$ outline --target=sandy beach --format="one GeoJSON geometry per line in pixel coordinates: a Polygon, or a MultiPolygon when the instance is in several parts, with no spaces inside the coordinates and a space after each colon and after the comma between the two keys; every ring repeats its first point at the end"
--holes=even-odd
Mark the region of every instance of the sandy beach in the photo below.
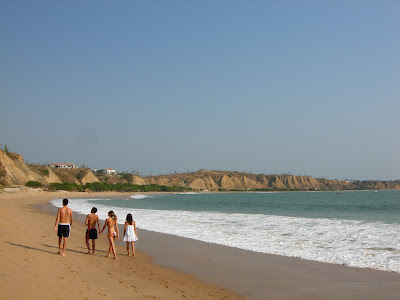
{"type": "MultiPolygon", "coordinates": [[[[39,209],[33,206],[47,204],[50,199],[89,196],[91,194],[77,193],[19,192],[21,193],[0,193],[0,253],[1,277],[0,286],[2,299],[109,299],[241,299],[239,295],[211,284],[200,281],[193,276],[151,263],[153,259],[138,249],[136,259],[125,256],[126,249],[123,245],[117,246],[118,260],[106,258],[108,243],[106,235],[102,233],[97,243],[95,256],[86,255],[87,249],[84,241],[85,227],[83,223],[75,221],[72,227],[65,258],[57,255],[58,249],[57,237],[54,231],[55,215],[39,209]]],[[[104,195],[114,195],[109,192],[104,195]]],[[[103,195],[96,192],[96,196],[103,195]]]]}
{"type": "Polygon", "coordinates": [[[253,252],[139,229],[140,240],[137,244],[137,258],[133,259],[124,255],[126,250],[121,242],[117,249],[118,261],[105,258],[108,248],[106,236],[102,235],[98,241],[97,252],[94,256],[87,255],[84,240],[85,225],[79,222],[83,217],[74,216],[79,221],[74,223],[67,249],[67,257],[63,258],[58,255],[57,238],[53,230],[55,211],[48,206],[46,211],[37,208],[38,205],[47,205],[49,200],[56,198],[94,197],[115,195],[111,193],[100,194],[72,193],[21,192],[0,194],[1,229],[0,260],[2,267],[0,287],[8,299],[18,299],[23,297],[53,299],[94,299],[112,297],[118,299],[178,299],[183,298],[208,299],[399,299],[400,291],[400,274],[376,270],[355,268],[274,255],[253,252]],[[23,282],[24,289],[19,288],[23,282]]]}

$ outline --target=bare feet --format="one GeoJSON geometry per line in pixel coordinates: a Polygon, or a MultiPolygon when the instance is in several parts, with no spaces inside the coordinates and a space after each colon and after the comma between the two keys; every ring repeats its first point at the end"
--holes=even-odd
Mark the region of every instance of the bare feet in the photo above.
{"type": "Polygon", "coordinates": [[[91,253],[90,249],[86,254],[90,254],[91,253]]]}
{"type": "Polygon", "coordinates": [[[117,259],[116,255],[113,259],[117,260],[117,259]]]}

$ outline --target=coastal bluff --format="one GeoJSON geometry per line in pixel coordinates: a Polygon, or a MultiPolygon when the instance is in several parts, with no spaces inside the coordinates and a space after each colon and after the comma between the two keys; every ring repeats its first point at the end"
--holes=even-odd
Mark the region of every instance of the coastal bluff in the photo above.
{"type": "Polygon", "coordinates": [[[278,175],[255,174],[233,171],[198,170],[200,171],[186,173],[143,177],[145,183],[159,185],[188,187],[197,190],[222,191],[318,191],[341,190],[362,190],[369,189],[373,190],[382,189],[400,189],[400,181],[361,181],[357,180],[351,181],[332,180],[321,178],[314,178],[310,176],[298,176],[286,174],[278,175]]]}
{"type": "Polygon", "coordinates": [[[85,168],[71,169],[71,170],[51,168],[47,165],[27,164],[23,161],[23,156],[16,153],[10,152],[7,153],[0,149],[0,186],[15,186],[24,185],[29,181],[36,181],[46,185],[46,184],[67,182],[80,184],[91,183],[100,181],[90,170],[85,168]]]}
{"type": "Polygon", "coordinates": [[[394,181],[383,181],[335,180],[320,178],[314,178],[310,176],[298,176],[287,174],[276,175],[256,174],[233,171],[201,170],[193,172],[152,176],[142,176],[126,173],[111,175],[96,175],[86,168],[69,169],[51,168],[47,165],[25,164],[22,155],[0,150],[0,186],[6,187],[13,186],[23,186],[29,181],[37,181],[45,186],[52,183],[74,183],[80,185],[84,185],[88,183],[105,182],[110,184],[125,183],[135,185],[151,185],[189,188],[196,191],[318,191],[341,190],[371,190],[400,189],[400,180],[394,181]]]}
{"type": "Polygon", "coordinates": [[[195,190],[262,190],[266,189],[277,190],[306,190],[325,189],[325,186],[312,177],[308,176],[280,175],[251,174],[247,173],[226,171],[204,170],[200,170],[195,172],[180,174],[154,176],[150,176],[145,178],[148,184],[169,185],[189,187],[195,190]]]}

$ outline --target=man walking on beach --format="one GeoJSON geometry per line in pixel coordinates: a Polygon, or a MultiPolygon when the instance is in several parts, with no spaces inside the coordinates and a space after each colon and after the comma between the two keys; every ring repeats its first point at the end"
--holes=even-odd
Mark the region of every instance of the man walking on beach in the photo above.
{"type": "Polygon", "coordinates": [[[90,248],[89,239],[93,240],[92,241],[92,254],[94,254],[95,250],[95,241],[98,237],[98,232],[96,228],[96,222],[98,226],[98,230],[100,231],[99,217],[96,215],[97,209],[96,207],[92,207],[91,214],[88,214],[85,223],[88,227],[86,231],[86,243],[88,250],[87,254],[90,254],[91,250],[90,248]]]}
{"type": "Polygon", "coordinates": [[[58,209],[55,223],[55,227],[54,229],[57,234],[59,238],[59,250],[58,254],[65,256],[65,252],[67,241],[68,236],[69,238],[70,232],[70,228],[72,224],[73,220],[73,214],[72,209],[71,209],[67,207],[68,203],[68,199],[63,199],[63,207],[58,209]],[[61,252],[61,241],[63,238],[63,248],[61,252]]]}

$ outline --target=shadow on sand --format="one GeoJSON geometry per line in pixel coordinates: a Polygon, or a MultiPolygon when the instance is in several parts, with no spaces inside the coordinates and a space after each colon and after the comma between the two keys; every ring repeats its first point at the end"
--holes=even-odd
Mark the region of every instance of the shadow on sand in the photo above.
{"type": "MultiPolygon", "coordinates": [[[[13,246],[21,247],[22,248],[26,249],[39,251],[51,254],[58,255],[58,248],[59,247],[50,245],[44,244],[40,244],[43,246],[54,249],[54,251],[55,252],[44,249],[37,248],[25,245],[18,244],[9,242],[5,242],[13,246]]],[[[66,249],[67,252],[72,252],[82,254],[86,254],[86,252],[79,251],[77,250],[70,249],[66,249]]],[[[109,253],[107,251],[99,250],[96,249],[96,252],[107,253],[109,253]]],[[[82,247],[78,247],[81,249],[85,249],[85,251],[88,249],[83,247],[82,247]]]]}
{"type": "MultiPolygon", "coordinates": [[[[77,247],[80,249],[84,249],[84,251],[83,252],[76,250],[70,249],[66,249],[67,252],[73,252],[83,254],[87,254],[87,248],[85,247],[77,247]]],[[[44,244],[41,244],[44,246],[49,248],[53,248],[58,250],[58,247],[56,246],[44,244]]],[[[95,252],[108,253],[107,251],[101,250],[96,249],[95,252]]]]}
{"type": "MultiPolygon", "coordinates": [[[[44,252],[46,253],[58,255],[58,253],[57,252],[53,252],[42,249],[37,248],[29,246],[18,244],[9,242],[5,242],[7,243],[14,246],[21,247],[25,249],[34,250],[44,252]]],[[[58,251],[58,247],[53,247],[56,248],[58,251]]]]}

